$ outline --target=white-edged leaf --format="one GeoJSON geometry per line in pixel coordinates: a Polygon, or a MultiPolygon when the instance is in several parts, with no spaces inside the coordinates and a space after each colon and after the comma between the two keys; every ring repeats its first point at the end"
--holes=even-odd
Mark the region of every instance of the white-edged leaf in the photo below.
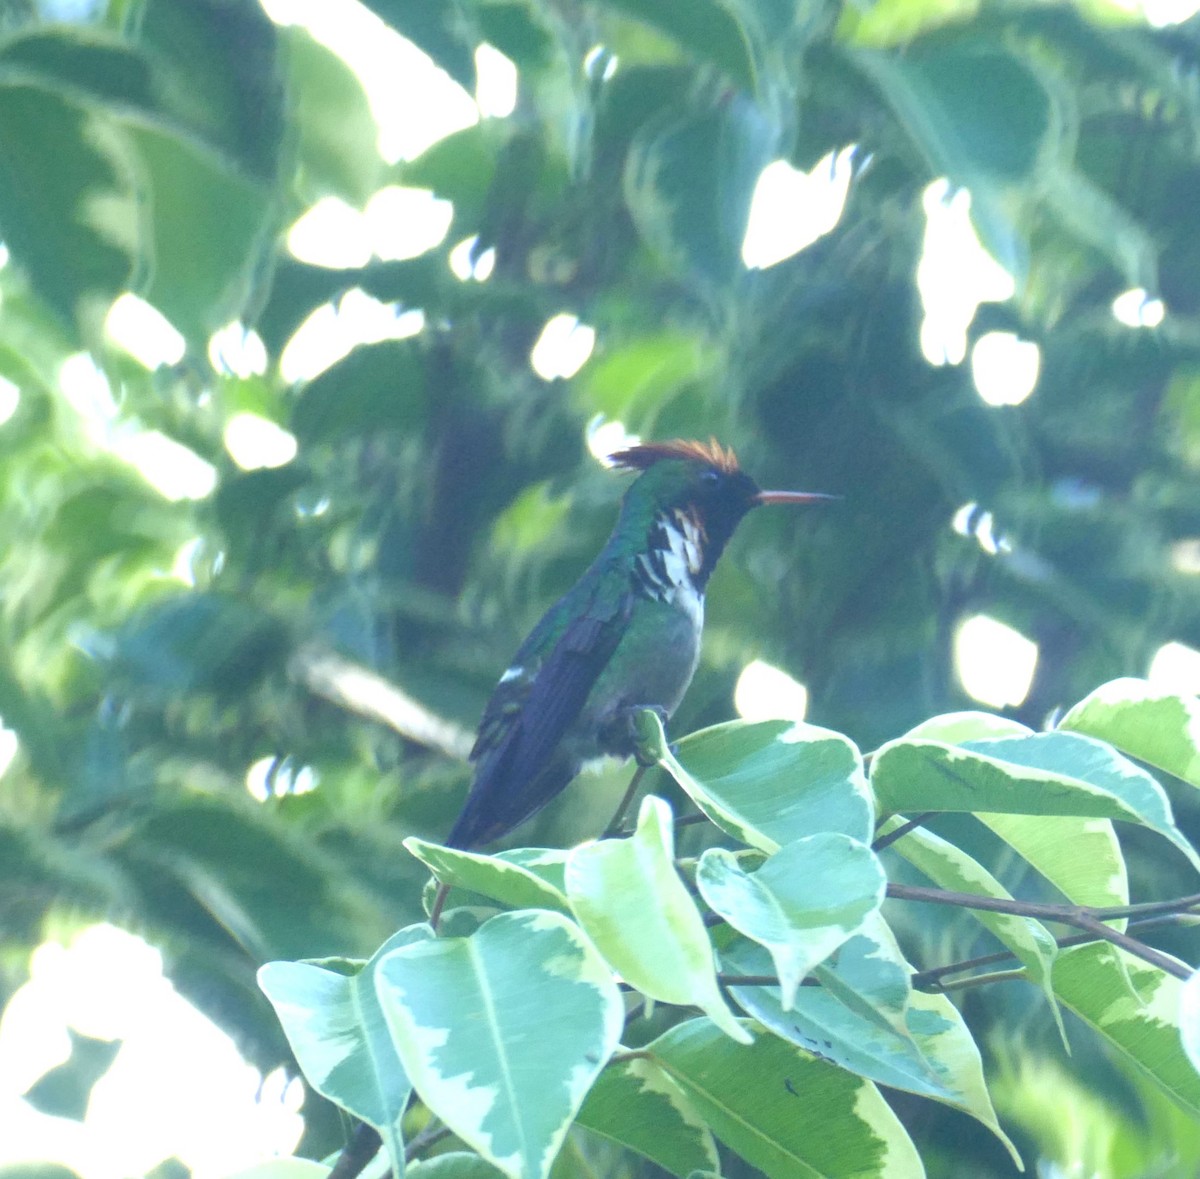
{"type": "Polygon", "coordinates": [[[674,1027],[642,1050],[673,1077],[716,1134],[725,1144],[771,1179],[878,1177],[885,1179],[914,1179],[925,1174],[921,1160],[904,1128],[873,1085],[772,1035],[759,1035],[749,1044],[739,1044],[724,1036],[708,1021],[694,1020],[674,1027]]]}
{"type": "Polygon", "coordinates": [[[667,802],[651,795],[642,800],[636,831],[630,838],[602,840],[573,849],[566,866],[566,891],[573,913],[601,954],[625,981],[649,997],[671,1004],[700,1007],[729,1035],[742,1040],[747,1034],[727,1007],[718,987],[713,952],[703,920],[674,866],[672,816],[667,802]]]}
{"type": "Polygon", "coordinates": [[[679,1087],[665,1071],[651,1059],[636,1058],[610,1063],[592,1087],[576,1119],[577,1124],[635,1151],[677,1176],[687,1176],[693,1171],[719,1167],[719,1161],[711,1133],[679,1087]]]}
{"type": "MultiPolygon", "coordinates": [[[[1016,1161],[1016,1151],[1000,1127],[986,1087],[979,1050],[961,1014],[946,996],[911,990],[903,1006],[904,1032],[899,1031],[883,1018],[870,1018],[862,1011],[863,1003],[878,1002],[882,1011],[895,1002],[893,966],[909,977],[912,970],[893,941],[876,927],[874,943],[863,937],[850,940],[818,973],[823,985],[801,987],[791,1011],[784,1011],[777,987],[730,988],[735,1001],[775,1034],[872,1081],[927,1097],[963,1110],[996,1134],[1016,1161]],[[844,1000],[850,992],[859,997],[853,1006],[844,1000]],[[840,991],[826,984],[840,979],[840,991]],[[863,952],[869,947],[876,952],[869,956],[863,952]]],[[[770,964],[763,948],[741,939],[721,951],[724,968],[750,974],[763,973],[770,964]]]]}
{"type": "Polygon", "coordinates": [[[768,948],[780,978],[783,1006],[788,1008],[802,979],[858,929],[868,914],[877,910],[885,894],[886,878],[877,857],[866,844],[839,833],[826,832],[796,840],[784,846],[754,872],[746,872],[732,853],[721,848],[708,849],[701,857],[696,874],[696,883],[706,903],[735,929],[768,948]]]}
{"type": "MultiPolygon", "coordinates": [[[[925,829],[915,827],[890,846],[933,883],[944,889],[1012,900],[1010,893],[986,868],[956,845],[925,829]]],[[[1048,1000],[1059,1031],[1065,1042],[1065,1033],[1053,991],[1051,973],[1058,947],[1053,936],[1039,921],[1032,918],[967,908],[967,913],[986,928],[1013,953],[1029,974],[1031,981],[1042,989],[1048,1000]]],[[[902,817],[892,817],[881,826],[880,834],[884,835],[901,825],[902,817]]]]}
{"type": "Polygon", "coordinates": [[[1129,904],[1128,875],[1120,846],[1110,820],[986,813],[976,816],[1073,903],[1102,908],[1129,904]]]}
{"type": "Polygon", "coordinates": [[[1200,1073],[1200,971],[1196,971],[1184,984],[1181,991],[1179,1017],[1181,1040],[1185,1051],[1194,1068],[1200,1073]]]}
{"type": "MultiPolygon", "coordinates": [[[[450,848],[427,842],[416,837],[404,839],[404,846],[411,854],[425,864],[439,881],[500,902],[515,909],[546,908],[566,912],[569,907],[561,890],[511,856],[493,856],[450,848]]],[[[522,849],[530,853],[536,849],[522,849]]]]}
{"type": "Polygon", "coordinates": [[[1187,1053],[1180,1031],[1181,1000],[1187,984],[1158,968],[1133,957],[1111,944],[1102,942],[1061,951],[1054,969],[1054,985],[1061,1002],[1097,1031],[1118,1052],[1195,1117],[1200,1117],[1200,1078],[1187,1053]]]}
{"type": "Polygon", "coordinates": [[[271,1002],[304,1074],[315,1090],[378,1130],[386,1146],[398,1175],[404,1172],[404,1147],[398,1124],[412,1087],[395,1049],[375,993],[373,973],[378,962],[395,948],[427,942],[434,934],[428,925],[420,924],[402,929],[386,941],[368,963],[326,963],[278,961],[265,964],[258,972],[258,984],[271,1002]]]}
{"type": "Polygon", "coordinates": [[[469,938],[439,939],[396,949],[379,961],[376,971],[377,990],[396,1048],[423,1101],[460,1137],[512,1179],[544,1179],[587,1092],[619,1041],[624,1007],[610,971],[575,924],[557,912],[536,910],[498,914],[469,938]]]}
{"type": "Polygon", "coordinates": [[[1145,825],[1165,836],[1200,870],[1200,857],[1175,826],[1166,794],[1153,777],[1104,743],[1076,733],[1053,732],[971,742],[958,746],[939,741],[901,739],[883,746],[873,761],[871,780],[880,809],[885,812],[954,811],[1120,819],[1145,825]]]}
{"type": "Polygon", "coordinates": [[[476,1154],[460,1151],[456,1151],[436,1156],[412,1165],[408,1173],[409,1179],[498,1179],[503,1173],[492,1164],[476,1154]]]}
{"type": "Polygon", "coordinates": [[[1105,741],[1131,756],[1165,771],[1200,788],[1200,701],[1196,697],[1166,692],[1141,679],[1121,678],[1102,685],[1069,710],[1059,723],[1059,729],[1082,733],[1105,741]]]}
{"type": "MultiPolygon", "coordinates": [[[[770,853],[799,838],[822,832],[839,832],[869,844],[874,818],[860,752],[849,739],[833,731],[806,724],[784,721],[746,722],[734,720],[683,737],[674,755],[661,737],[656,748],[661,766],[713,822],[742,842],[770,853]]],[[[649,724],[661,726],[654,714],[647,714],[649,724]]]]}
{"type": "Polygon", "coordinates": [[[903,739],[925,739],[957,745],[972,741],[1030,735],[1035,731],[1015,721],[977,710],[965,710],[941,715],[927,719],[905,733],[903,739]]]}

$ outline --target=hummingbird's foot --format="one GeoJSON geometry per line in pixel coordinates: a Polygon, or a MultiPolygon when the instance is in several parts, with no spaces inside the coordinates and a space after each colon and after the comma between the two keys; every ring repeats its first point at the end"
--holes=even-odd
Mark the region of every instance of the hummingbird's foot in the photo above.
{"type": "Polygon", "coordinates": [[[667,711],[660,705],[631,704],[623,707],[616,711],[600,729],[600,745],[607,751],[623,756],[633,756],[639,766],[648,767],[659,763],[657,740],[647,740],[645,723],[639,723],[639,715],[646,712],[653,712],[664,727],[669,719],[667,711]]]}

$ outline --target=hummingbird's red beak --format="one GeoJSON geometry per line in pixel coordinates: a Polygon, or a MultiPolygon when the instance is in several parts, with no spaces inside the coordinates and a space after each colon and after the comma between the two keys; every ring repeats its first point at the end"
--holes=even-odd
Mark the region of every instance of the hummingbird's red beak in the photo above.
{"type": "Polygon", "coordinates": [[[758,504],[804,504],[837,500],[838,496],[821,493],[811,493],[791,491],[764,490],[758,492],[755,499],[758,504]]]}

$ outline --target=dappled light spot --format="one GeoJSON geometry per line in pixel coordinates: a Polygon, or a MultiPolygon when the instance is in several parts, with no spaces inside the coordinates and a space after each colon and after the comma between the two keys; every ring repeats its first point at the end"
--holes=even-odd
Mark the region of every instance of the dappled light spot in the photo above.
{"type": "Polygon", "coordinates": [[[112,449],[119,457],[134,467],[145,481],[166,499],[173,502],[206,498],[216,488],[217,474],[215,467],[187,447],[157,430],[142,430],[114,439],[112,449]]]}
{"type": "Polygon", "coordinates": [[[1115,319],[1124,325],[1135,328],[1142,327],[1153,328],[1159,326],[1165,317],[1165,305],[1161,299],[1151,297],[1145,289],[1140,287],[1128,290],[1117,296],[1112,303],[1112,313],[1115,319]]]}
{"type": "Polygon", "coordinates": [[[451,202],[435,197],[431,190],[392,185],[378,190],[368,201],[364,214],[370,249],[374,255],[385,261],[395,261],[417,257],[440,244],[449,230],[453,215],[451,202]]]}
{"type": "Polygon", "coordinates": [[[585,76],[594,81],[609,81],[615,74],[619,64],[619,56],[607,46],[599,43],[592,46],[583,57],[583,67],[585,76]]]}
{"type": "Polygon", "coordinates": [[[478,122],[478,109],[471,96],[425,53],[355,0],[262,0],[268,16],[278,24],[303,24],[315,39],[338,55],[358,76],[379,129],[378,150],[386,163],[414,159],[438,140],[478,122]]]}
{"type": "Polygon", "coordinates": [[[247,771],[245,782],[248,793],[258,801],[264,802],[273,797],[305,794],[315,789],[319,783],[317,772],[310,766],[295,766],[291,758],[265,757],[253,763],[247,771]]]}
{"type": "Polygon", "coordinates": [[[1171,546],[1171,565],[1176,571],[1187,574],[1195,574],[1200,573],[1200,537],[1188,537],[1175,542],[1171,546]]]}
{"type": "Polygon", "coordinates": [[[984,510],[976,502],[970,502],[959,508],[952,519],[952,528],[958,534],[976,539],[982,549],[990,555],[1011,552],[1012,546],[1005,537],[995,532],[995,520],[992,512],[984,510]]]}
{"type": "Polygon", "coordinates": [[[547,322],[531,352],[530,363],[537,375],[548,381],[558,378],[568,379],[576,374],[591,355],[595,341],[595,329],[580,322],[576,316],[566,313],[559,313],[547,322]]]}
{"type": "Polygon", "coordinates": [[[853,160],[856,147],[852,145],[835,152],[827,153],[808,173],[797,169],[781,158],[767,165],[759,176],[753,195],[742,252],[746,267],[765,269],[789,258],[835,228],[842,216],[853,172],[853,160]]]}
{"type": "Polygon", "coordinates": [[[19,739],[16,733],[0,722],[0,778],[7,772],[19,749],[19,739]]]}
{"type": "Polygon", "coordinates": [[[1007,300],[1016,292],[1013,278],[983,247],[970,220],[970,193],[964,188],[951,193],[949,182],[944,177],[926,187],[922,203],[927,217],[922,256],[917,269],[917,282],[925,313],[920,332],[921,351],[931,365],[957,365],[965,359],[968,329],[981,302],[1007,300]]]}
{"type": "Polygon", "coordinates": [[[109,311],[105,323],[105,331],[110,339],[146,368],[151,371],[163,365],[174,365],[182,360],[186,350],[186,343],[182,334],[153,305],[127,291],[116,298],[109,311]]]}
{"type": "Polygon", "coordinates": [[[959,624],[954,641],[954,658],[957,675],[964,690],[974,699],[991,707],[1000,708],[1019,705],[1025,700],[1031,686],[1038,656],[1038,645],[1015,629],[992,617],[980,614],[966,619],[959,624]]]}
{"type": "Polygon", "coordinates": [[[477,78],[475,100],[480,116],[486,118],[503,118],[512,114],[516,107],[519,77],[517,67],[506,55],[492,45],[484,42],[475,49],[475,62],[477,78]]]}
{"type": "Polygon", "coordinates": [[[739,676],[734,690],[734,705],[739,716],[748,721],[760,721],[776,719],[802,721],[807,711],[808,693],[804,685],[782,670],[764,661],[756,659],[746,665],[739,676]]]}
{"type": "Polygon", "coordinates": [[[287,234],[288,251],[298,260],[312,265],[335,269],[364,267],[370,260],[372,251],[370,230],[364,215],[339,198],[327,195],[321,198],[294,222],[287,234]]]}
{"type": "Polygon", "coordinates": [[[589,452],[605,466],[610,466],[609,458],[613,453],[639,444],[642,440],[640,435],[629,432],[621,421],[605,419],[603,415],[596,415],[586,426],[586,442],[589,452]]]}
{"type": "Polygon", "coordinates": [[[298,444],[294,435],[274,422],[253,413],[243,412],[234,415],[226,424],[223,434],[223,440],[226,450],[241,469],[248,470],[281,467],[297,456],[298,444]]]}
{"type": "Polygon", "coordinates": [[[391,339],[403,339],[419,334],[425,325],[424,313],[419,309],[401,310],[398,304],[381,302],[357,287],[344,294],[336,305],[329,303],[320,306],[307,317],[289,340],[280,357],[280,374],[286,382],[310,380],[347,355],[356,346],[391,339]]]}
{"type": "Polygon", "coordinates": [[[460,242],[449,252],[449,264],[452,272],[462,281],[472,280],[482,282],[489,278],[494,268],[496,256],[495,248],[489,247],[474,257],[478,236],[473,236],[460,242]]]}
{"type": "Polygon", "coordinates": [[[1012,406],[1020,404],[1028,398],[1036,386],[1040,370],[1040,349],[1036,343],[1020,339],[1015,333],[995,331],[983,334],[974,344],[971,355],[972,376],[979,395],[987,404],[995,406],[1012,406]]]}
{"type": "Polygon", "coordinates": [[[1152,658],[1147,673],[1147,678],[1154,687],[1167,691],[1185,694],[1200,694],[1200,651],[1179,641],[1172,641],[1161,645],[1152,658]]]}
{"type": "Polygon", "coordinates": [[[20,398],[20,391],[18,386],[7,378],[0,376],[0,426],[12,418],[19,406],[20,398]]]}
{"type": "Polygon", "coordinates": [[[102,435],[108,424],[116,416],[117,406],[106,376],[89,353],[81,352],[67,357],[59,367],[58,377],[59,385],[68,403],[82,419],[90,435],[94,438],[102,435]]]}
{"type": "Polygon", "coordinates": [[[225,1175],[294,1148],[303,1131],[301,1087],[276,1070],[265,1078],[241,1056],[231,1037],[183,999],[163,974],[162,955],[139,937],[108,924],[89,925],[68,940],[43,942],[32,955],[29,981],[12,996],[0,1028],[0,1163],[32,1158],[60,1161],[83,1176],[143,1175],[173,1155],[198,1175],[225,1175]],[[122,1041],[115,1060],[92,1088],[83,1122],[48,1116],[17,1096],[71,1053],[68,1029],[99,1040],[122,1041]]]}
{"type": "Polygon", "coordinates": [[[257,332],[237,320],[214,332],[210,338],[207,351],[209,360],[216,370],[242,379],[265,374],[268,366],[268,358],[264,342],[257,332]]]}

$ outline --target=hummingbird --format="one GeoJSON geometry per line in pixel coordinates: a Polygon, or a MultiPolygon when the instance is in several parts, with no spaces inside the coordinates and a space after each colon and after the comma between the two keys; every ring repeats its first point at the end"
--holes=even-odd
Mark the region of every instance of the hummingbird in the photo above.
{"type": "Polygon", "coordinates": [[[521,645],[486,704],[470,758],[476,768],[467,800],[445,843],[466,850],[493,842],[535,814],[568,785],[585,762],[605,754],[627,757],[635,754],[632,723],[635,712],[649,707],[667,721],[682,700],[698,665],[707,581],[738,524],[749,511],[767,503],[803,504],[833,498],[819,493],[762,490],[739,466],[734,452],[712,441],[681,440],[633,445],[608,456],[612,467],[640,473],[625,493],[615,528],[599,555],[573,587],[548,610],[521,645]]]}

